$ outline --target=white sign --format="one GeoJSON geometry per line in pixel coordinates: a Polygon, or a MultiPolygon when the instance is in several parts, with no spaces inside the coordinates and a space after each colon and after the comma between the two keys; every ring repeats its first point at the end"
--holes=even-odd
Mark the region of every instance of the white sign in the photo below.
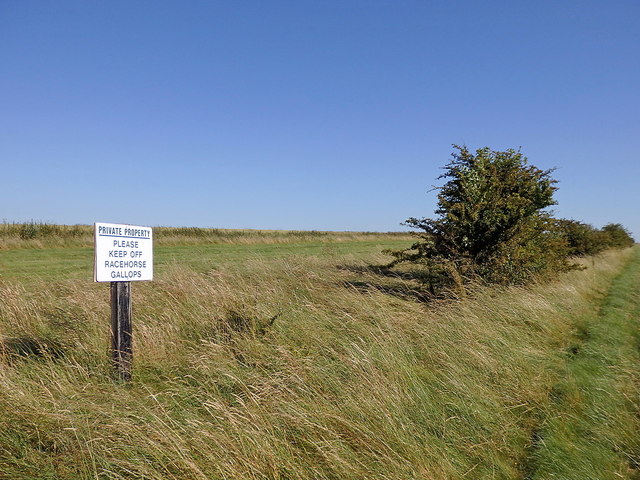
{"type": "Polygon", "coordinates": [[[95,223],[95,247],[94,280],[98,282],[141,281],[153,279],[153,248],[152,229],[148,227],[105,223],[95,223]]]}

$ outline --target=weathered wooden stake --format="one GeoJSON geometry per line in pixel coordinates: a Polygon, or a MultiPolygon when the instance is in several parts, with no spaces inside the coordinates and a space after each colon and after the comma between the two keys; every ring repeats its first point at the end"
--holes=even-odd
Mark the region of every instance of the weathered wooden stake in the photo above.
{"type": "Polygon", "coordinates": [[[121,381],[130,381],[133,357],[132,342],[132,330],[131,315],[132,311],[131,292],[131,282],[126,281],[122,282],[110,282],[110,289],[111,311],[111,329],[112,361],[118,377],[121,381]]]}

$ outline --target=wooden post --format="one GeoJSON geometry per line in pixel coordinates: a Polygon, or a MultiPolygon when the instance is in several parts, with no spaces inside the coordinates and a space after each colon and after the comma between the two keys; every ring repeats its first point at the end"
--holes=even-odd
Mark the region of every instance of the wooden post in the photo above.
{"type": "Polygon", "coordinates": [[[111,282],[110,287],[111,313],[111,331],[112,361],[118,378],[123,381],[130,381],[133,357],[132,342],[132,330],[131,315],[132,311],[131,292],[131,282],[125,281],[121,282],[111,282]]]}

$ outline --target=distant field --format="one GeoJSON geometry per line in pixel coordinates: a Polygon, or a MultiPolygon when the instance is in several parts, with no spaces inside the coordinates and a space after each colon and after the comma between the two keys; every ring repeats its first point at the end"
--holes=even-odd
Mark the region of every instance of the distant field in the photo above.
{"type": "MultiPolygon", "coordinates": [[[[391,232],[387,233],[373,232],[294,231],[280,230],[249,230],[187,227],[182,228],[170,227],[154,227],[154,244],[160,246],[174,246],[228,244],[281,244],[307,242],[337,242],[382,239],[410,239],[409,234],[402,232],[391,232]]],[[[30,249],[64,247],[93,247],[93,225],[59,225],[35,222],[25,223],[5,223],[0,223],[0,250],[15,249],[30,249]]]]}

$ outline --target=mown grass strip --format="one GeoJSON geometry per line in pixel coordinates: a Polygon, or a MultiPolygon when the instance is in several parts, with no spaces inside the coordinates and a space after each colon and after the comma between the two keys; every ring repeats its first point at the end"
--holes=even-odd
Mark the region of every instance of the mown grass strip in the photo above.
{"type": "MultiPolygon", "coordinates": [[[[372,240],[344,241],[325,241],[275,244],[223,244],[176,246],[155,246],[154,251],[154,262],[156,274],[162,274],[167,266],[178,264],[190,267],[197,271],[207,271],[223,265],[238,264],[252,259],[263,258],[267,259],[291,256],[325,255],[350,255],[361,257],[380,252],[384,249],[403,247],[409,244],[407,240],[399,240],[392,236],[386,237],[381,236],[372,240]]],[[[85,279],[92,282],[93,276],[93,248],[70,247],[68,248],[0,250],[0,279],[11,279],[29,282],[39,278],[70,279],[85,279]]]]}
{"type": "Polygon", "coordinates": [[[606,296],[598,305],[595,301],[593,315],[576,318],[576,340],[569,348],[562,378],[552,390],[551,401],[543,423],[534,433],[532,453],[522,476],[527,480],[557,478],[565,480],[578,479],[583,480],[640,479],[640,376],[638,368],[640,364],[640,249],[636,248],[632,261],[615,280],[606,296]]]}

